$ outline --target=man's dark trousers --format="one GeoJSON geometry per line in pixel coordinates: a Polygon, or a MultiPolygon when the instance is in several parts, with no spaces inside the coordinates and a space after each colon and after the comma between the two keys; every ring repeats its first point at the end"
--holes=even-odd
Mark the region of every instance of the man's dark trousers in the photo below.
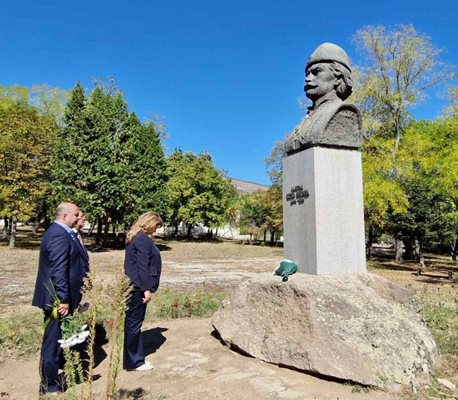
{"type": "Polygon", "coordinates": [[[125,322],[125,333],[123,367],[125,369],[134,369],[144,364],[145,362],[143,347],[143,341],[141,333],[141,327],[144,320],[146,309],[146,304],[143,304],[144,292],[136,290],[132,292],[129,307],[126,313],[125,322]]]}
{"type": "Polygon", "coordinates": [[[56,341],[61,338],[60,322],[59,319],[49,318],[51,313],[49,312],[45,312],[45,320],[49,321],[46,326],[43,338],[40,360],[40,372],[41,380],[40,391],[41,393],[61,391],[63,389],[61,380],[59,377],[58,371],[60,358],[62,357],[60,344],[56,341]]]}

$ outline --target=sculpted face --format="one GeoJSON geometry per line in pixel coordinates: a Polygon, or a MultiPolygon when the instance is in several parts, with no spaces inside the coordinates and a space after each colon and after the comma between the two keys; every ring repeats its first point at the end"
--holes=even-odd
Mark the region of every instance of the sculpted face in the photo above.
{"type": "Polygon", "coordinates": [[[316,63],[306,68],[306,74],[305,85],[304,89],[307,97],[311,99],[314,102],[323,96],[335,91],[336,79],[333,72],[328,63],[316,63]]]}

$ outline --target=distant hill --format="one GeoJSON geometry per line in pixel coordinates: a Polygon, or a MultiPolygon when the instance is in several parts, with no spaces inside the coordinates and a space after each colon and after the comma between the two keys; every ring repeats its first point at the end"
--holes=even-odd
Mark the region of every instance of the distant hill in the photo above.
{"type": "Polygon", "coordinates": [[[238,193],[241,194],[246,194],[253,193],[259,191],[267,191],[269,188],[269,186],[246,181],[232,178],[230,178],[238,193]]]}

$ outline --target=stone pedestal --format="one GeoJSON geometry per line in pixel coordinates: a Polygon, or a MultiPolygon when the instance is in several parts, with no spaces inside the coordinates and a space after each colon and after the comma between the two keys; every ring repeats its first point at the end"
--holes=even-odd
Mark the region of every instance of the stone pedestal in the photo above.
{"type": "Polygon", "coordinates": [[[284,256],[298,264],[299,271],[315,275],[366,272],[362,179],[361,153],[356,150],[337,149],[321,147],[313,147],[283,158],[283,167],[284,256]]]}

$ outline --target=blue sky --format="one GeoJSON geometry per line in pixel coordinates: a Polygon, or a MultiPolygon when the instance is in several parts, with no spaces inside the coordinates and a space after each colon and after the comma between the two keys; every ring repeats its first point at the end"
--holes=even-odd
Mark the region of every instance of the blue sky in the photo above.
{"type": "MultiPolygon", "coordinates": [[[[354,62],[360,61],[351,40],[353,33],[367,25],[413,24],[417,31],[428,34],[436,46],[444,49],[441,59],[450,64],[458,65],[458,6],[456,1],[393,0],[377,1],[326,1],[318,2],[291,0],[174,1],[118,0],[67,1],[2,0],[0,7],[0,47],[2,54],[0,65],[0,85],[20,85],[47,84],[69,90],[80,79],[88,90],[92,88],[91,77],[113,77],[116,85],[124,92],[130,108],[142,118],[158,114],[165,118],[168,136],[165,145],[168,153],[177,147],[197,153],[207,151],[212,155],[217,167],[226,170],[229,176],[259,183],[269,184],[264,161],[274,144],[298,123],[303,114],[298,105],[298,98],[302,95],[304,64],[311,52],[322,42],[333,42],[345,48],[354,62]]],[[[435,118],[446,103],[445,98],[438,98],[434,89],[423,104],[414,110],[415,118],[435,118]]]]}

